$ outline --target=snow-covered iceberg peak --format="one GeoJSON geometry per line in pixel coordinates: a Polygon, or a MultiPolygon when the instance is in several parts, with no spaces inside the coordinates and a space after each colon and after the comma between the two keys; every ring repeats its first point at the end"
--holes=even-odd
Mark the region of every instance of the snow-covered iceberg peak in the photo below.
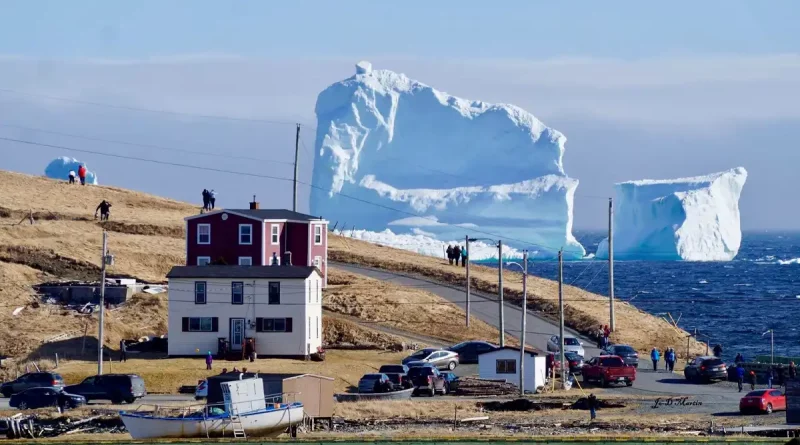
{"type": "MultiPolygon", "coordinates": [[[[747,177],[747,172],[742,166],[730,170],[705,176],[667,180],[646,180],[632,181],[616,184],[616,193],[614,218],[614,259],[642,259],[708,261],[730,261],[737,255],[741,241],[740,217],[738,201],[747,177]]],[[[606,239],[598,247],[596,258],[607,258],[609,253],[606,239]]]]}
{"type": "Polygon", "coordinates": [[[315,148],[318,156],[314,168],[311,213],[324,215],[328,220],[351,223],[368,230],[383,231],[390,222],[413,215],[436,219],[439,240],[464,238],[464,224],[476,224],[480,231],[496,234],[512,244],[538,244],[552,253],[563,247],[569,256],[583,256],[584,250],[572,235],[572,201],[578,182],[565,174],[562,162],[566,139],[563,134],[546,126],[530,113],[514,105],[494,104],[458,98],[392,71],[374,69],[368,61],[356,64],[356,74],[326,88],[317,98],[316,111],[318,121],[315,148]]]}

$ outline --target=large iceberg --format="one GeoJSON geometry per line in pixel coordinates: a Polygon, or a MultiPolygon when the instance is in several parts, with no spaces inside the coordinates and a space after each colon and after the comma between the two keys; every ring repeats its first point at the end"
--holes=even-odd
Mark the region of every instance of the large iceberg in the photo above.
{"type": "MultiPolygon", "coordinates": [[[[86,168],[86,163],[80,161],[74,158],[63,156],[55,159],[50,162],[45,169],[45,176],[53,179],[68,180],[70,171],[74,171],[76,175],[76,181],[78,181],[77,175],[79,167],[82,165],[86,168]]],[[[86,182],[87,184],[98,185],[97,175],[93,172],[89,171],[87,166],[86,182]]]]}
{"type": "Polygon", "coordinates": [[[396,229],[421,229],[442,241],[463,239],[465,235],[487,238],[504,238],[504,242],[518,247],[539,250],[541,258],[553,255],[562,247],[567,257],[580,258],[586,253],[572,234],[574,192],[579,182],[565,175],[562,161],[566,139],[563,134],[546,126],[527,111],[512,105],[494,104],[457,98],[392,71],[374,70],[368,62],[356,65],[356,75],[328,86],[319,96],[315,105],[318,122],[315,147],[319,157],[314,166],[310,213],[321,215],[332,221],[379,233],[391,225],[396,229]]]}
{"type": "MultiPolygon", "coordinates": [[[[737,255],[741,241],[740,217],[738,201],[747,177],[746,169],[741,167],[706,176],[668,180],[648,180],[632,181],[616,184],[616,194],[614,216],[614,259],[622,259],[710,261],[730,261],[737,255]]],[[[596,255],[598,259],[608,259],[608,239],[601,241],[596,255]]]]}

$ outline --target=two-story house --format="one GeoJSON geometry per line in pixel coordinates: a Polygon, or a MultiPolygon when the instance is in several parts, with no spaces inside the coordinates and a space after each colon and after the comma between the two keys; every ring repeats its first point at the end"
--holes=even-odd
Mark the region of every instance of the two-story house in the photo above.
{"type": "Polygon", "coordinates": [[[214,211],[186,218],[186,266],[213,264],[242,265],[257,265],[268,266],[274,263],[316,267],[323,276],[323,284],[327,284],[327,232],[328,222],[322,218],[282,209],[260,209],[257,202],[250,202],[250,209],[227,209],[214,211]]]}
{"type": "Polygon", "coordinates": [[[323,279],[317,268],[310,266],[275,265],[271,266],[206,265],[202,266],[174,266],[167,276],[169,284],[168,311],[168,355],[173,356],[205,356],[209,351],[214,355],[218,354],[220,340],[228,340],[231,351],[241,351],[247,338],[254,339],[256,353],[261,356],[304,357],[314,353],[322,343],[322,295],[323,279]]]}

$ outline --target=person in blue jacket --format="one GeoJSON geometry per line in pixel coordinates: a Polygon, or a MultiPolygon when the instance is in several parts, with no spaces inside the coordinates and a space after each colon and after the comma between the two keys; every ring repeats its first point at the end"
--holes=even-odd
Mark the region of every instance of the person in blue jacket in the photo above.
{"type": "Polygon", "coordinates": [[[745,373],[745,370],[740,361],[739,363],[737,363],[736,373],[737,377],[738,391],[742,393],[743,387],[745,373]]]}
{"type": "Polygon", "coordinates": [[[658,362],[660,359],[660,354],[659,350],[655,347],[651,350],[651,359],[653,363],[653,370],[657,372],[658,362]]]}
{"type": "Polygon", "coordinates": [[[674,367],[676,359],[676,355],[674,349],[670,347],[671,348],[668,348],[665,354],[665,361],[667,369],[670,372],[674,371],[674,367]]]}

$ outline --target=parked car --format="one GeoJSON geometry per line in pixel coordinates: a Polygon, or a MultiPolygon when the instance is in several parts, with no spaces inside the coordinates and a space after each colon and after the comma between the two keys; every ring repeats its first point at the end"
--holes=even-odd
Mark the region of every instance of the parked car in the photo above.
{"type": "Polygon", "coordinates": [[[64,381],[60,374],[49,372],[35,372],[25,374],[12,381],[3,383],[0,387],[0,392],[6,397],[10,397],[14,394],[16,394],[32,388],[39,388],[48,387],[62,389],[64,386],[64,381]]]}
{"type": "Polygon", "coordinates": [[[446,394],[446,382],[445,378],[436,367],[430,366],[411,367],[408,374],[414,389],[415,387],[414,394],[425,393],[432,397],[437,393],[446,394]]]}
{"type": "MultiPolygon", "coordinates": [[[[571,336],[564,336],[564,348],[565,352],[574,352],[583,357],[585,356],[585,352],[583,347],[583,343],[576,338],[571,336]]],[[[559,336],[555,335],[549,338],[547,344],[547,350],[553,352],[558,352],[560,347],[559,336]]]]}
{"type": "Polygon", "coordinates": [[[199,400],[206,399],[208,395],[208,384],[207,380],[203,379],[204,380],[199,380],[195,392],[195,400],[199,400]]]}
{"type": "Polygon", "coordinates": [[[133,374],[106,374],[104,375],[92,376],[88,377],[78,384],[65,387],[64,390],[69,393],[80,395],[86,398],[87,403],[92,400],[109,400],[116,405],[123,402],[129,403],[133,403],[136,399],[144,397],[146,393],[144,380],[140,376],[133,374]]]}
{"type": "Polygon", "coordinates": [[[459,377],[455,375],[455,373],[449,371],[445,371],[440,373],[445,379],[445,394],[447,394],[456,391],[458,388],[460,381],[459,377]]]}
{"type": "Polygon", "coordinates": [[[386,374],[390,379],[396,386],[401,386],[404,388],[410,388],[411,386],[410,379],[409,381],[407,374],[410,366],[404,365],[384,365],[380,367],[378,372],[386,374]]]}
{"type": "Polygon", "coordinates": [[[478,356],[483,353],[490,352],[498,349],[498,346],[484,341],[466,341],[447,348],[448,350],[457,353],[459,358],[459,364],[478,364],[478,356]]]}
{"type": "Polygon", "coordinates": [[[727,367],[723,361],[716,357],[706,356],[696,358],[684,368],[684,375],[687,380],[695,382],[707,382],[727,380],[728,376],[727,367]]]}
{"type": "Polygon", "coordinates": [[[431,367],[435,368],[435,366],[431,363],[426,362],[422,361],[412,361],[405,364],[407,365],[409,369],[417,367],[431,367]]]}
{"type": "Polygon", "coordinates": [[[572,352],[565,352],[565,359],[568,364],[570,374],[577,375],[581,374],[584,364],[584,358],[576,353],[572,352]]]}
{"type": "Polygon", "coordinates": [[[786,400],[785,396],[780,390],[770,389],[765,389],[748,392],[740,401],[739,408],[741,413],[758,412],[762,412],[768,414],[778,410],[786,410],[786,400]]]}
{"type": "Polygon", "coordinates": [[[583,383],[593,382],[597,382],[600,386],[605,387],[613,383],[624,383],[628,386],[632,386],[636,378],[636,368],[626,365],[621,357],[615,356],[603,356],[593,358],[587,362],[582,368],[583,383]]]}
{"type": "Polygon", "coordinates": [[[407,364],[414,361],[420,361],[430,363],[438,368],[452,370],[458,366],[459,362],[459,355],[454,352],[446,350],[434,348],[425,348],[403,359],[402,363],[407,364]]]}
{"type": "Polygon", "coordinates": [[[374,393],[389,392],[395,389],[394,385],[386,374],[380,373],[373,373],[362,376],[359,382],[358,389],[358,393],[374,393]]]}
{"type": "Polygon", "coordinates": [[[65,392],[63,389],[54,387],[41,387],[29,389],[11,396],[9,403],[10,407],[22,410],[50,407],[62,407],[66,409],[75,408],[86,404],[86,399],[82,396],[65,392]]]}
{"type": "Polygon", "coordinates": [[[617,344],[615,345],[610,345],[603,349],[599,355],[604,356],[609,355],[622,357],[626,364],[638,368],[639,358],[637,351],[632,346],[621,344],[617,344]]]}

